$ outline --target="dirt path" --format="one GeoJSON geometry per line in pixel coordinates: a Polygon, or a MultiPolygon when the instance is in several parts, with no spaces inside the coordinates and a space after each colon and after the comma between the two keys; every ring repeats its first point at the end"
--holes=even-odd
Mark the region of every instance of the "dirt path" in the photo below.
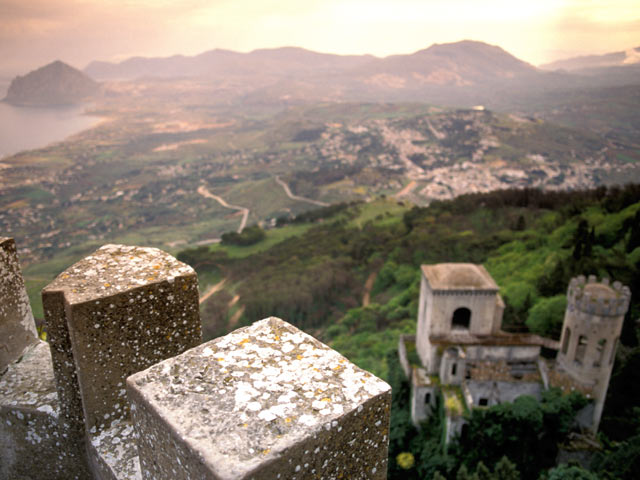
{"type": "Polygon", "coordinates": [[[417,183],[416,181],[412,180],[399,192],[394,196],[397,198],[408,195],[415,187],[417,183]]]}
{"type": "Polygon", "coordinates": [[[228,323],[228,327],[231,328],[235,326],[245,310],[245,306],[241,306],[234,314],[230,319],[228,323]]]}
{"type": "Polygon", "coordinates": [[[307,198],[292,194],[292,193],[289,187],[285,182],[281,180],[279,176],[276,176],[275,179],[278,184],[283,187],[286,194],[290,199],[300,201],[306,202],[312,204],[323,207],[329,206],[329,204],[324,202],[319,201],[307,198]]]}
{"type": "Polygon", "coordinates": [[[226,279],[222,279],[222,280],[208,289],[204,294],[200,296],[199,303],[199,304],[203,304],[209,297],[221,289],[224,285],[226,281],[226,279]]]}
{"type": "Polygon", "coordinates": [[[364,289],[364,293],[362,301],[362,306],[365,307],[370,304],[370,296],[371,290],[377,277],[378,272],[376,271],[370,273],[365,283],[364,289]]]}
{"type": "Polygon", "coordinates": [[[434,136],[439,140],[446,138],[446,134],[443,133],[435,129],[429,120],[430,119],[426,119],[428,127],[434,136]]]}
{"type": "Polygon", "coordinates": [[[206,198],[214,199],[224,207],[227,208],[240,211],[243,213],[243,217],[241,221],[240,225],[237,230],[237,233],[241,233],[244,229],[246,225],[250,211],[248,208],[232,205],[227,203],[222,197],[215,195],[208,191],[204,184],[197,188],[197,193],[206,198]]]}
{"type": "Polygon", "coordinates": [[[236,294],[229,302],[227,306],[229,309],[231,308],[239,301],[240,297],[240,296],[236,294]]]}

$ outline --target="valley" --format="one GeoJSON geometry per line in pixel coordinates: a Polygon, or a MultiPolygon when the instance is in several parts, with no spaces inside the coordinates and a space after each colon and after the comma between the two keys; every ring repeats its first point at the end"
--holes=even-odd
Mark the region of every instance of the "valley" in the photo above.
{"type": "MultiPolygon", "coordinates": [[[[89,73],[102,81],[85,112],[103,119],[95,127],[48,146],[3,158],[0,180],[0,229],[18,240],[29,292],[40,318],[39,292],[64,266],[107,242],[154,245],[174,253],[188,247],[216,244],[225,232],[238,232],[256,223],[267,230],[308,210],[336,203],[391,198],[409,205],[423,206],[462,195],[511,188],[541,188],[549,190],[570,190],[625,183],[640,178],[639,104],[637,85],[597,87],[603,76],[579,77],[539,71],[499,48],[477,42],[459,42],[383,59],[368,56],[348,57],[320,54],[301,49],[268,49],[240,55],[216,51],[196,57],[133,60],[116,65],[94,64],[81,73],[55,63],[26,76],[36,83],[38,71],[50,81],[56,71],[65,73],[54,90],[89,73]],[[452,71],[459,72],[457,81],[446,80],[452,71]]],[[[31,101],[27,90],[20,90],[25,103],[31,101]]],[[[627,78],[635,72],[633,64],[624,71],[627,78]]]]}
{"type": "MultiPolygon", "coordinates": [[[[192,57],[134,58],[118,63],[94,62],[81,72],[56,62],[15,80],[9,100],[26,105],[45,104],[51,90],[59,101],[91,100],[81,108],[103,121],[60,142],[3,158],[0,167],[0,232],[16,239],[30,301],[39,326],[44,316],[39,292],[62,270],[106,243],[157,246],[193,267],[198,274],[203,335],[206,341],[270,315],[281,317],[319,338],[361,367],[393,383],[394,396],[390,429],[390,478],[437,478],[436,471],[465,478],[462,464],[478,465],[481,456],[497,471],[504,450],[524,479],[547,478],[577,411],[576,396],[552,393],[539,404],[528,399],[513,404],[523,430],[499,447],[458,444],[443,450],[439,425],[431,422],[420,432],[412,426],[407,403],[409,384],[403,379],[396,351],[400,335],[416,333],[421,265],[454,262],[482,263],[498,284],[504,303],[503,330],[515,333],[534,333],[558,341],[567,300],[566,287],[573,276],[590,273],[622,281],[635,291],[640,281],[640,87],[638,65],[620,65],[620,55],[601,69],[543,72],[500,49],[480,42],[464,41],[385,58],[323,54],[296,48],[262,49],[248,53],[214,50],[192,57]],[[68,92],[64,82],[74,78],[87,86],[68,92]],[[525,422],[543,416],[548,425],[531,426],[525,422]],[[62,69],[67,80],[56,83],[51,76],[62,69]],[[51,86],[37,81],[44,71],[51,86]]],[[[637,321],[640,304],[635,296],[624,324],[602,432],[618,443],[603,441],[605,455],[621,455],[637,445],[638,426],[628,420],[635,412],[639,351],[637,321]]],[[[513,408],[508,403],[472,412],[499,413],[513,408]]],[[[616,471],[616,465],[593,465],[593,472],[616,471]]],[[[454,408],[462,414],[464,399],[454,408]]],[[[506,417],[491,422],[499,428],[506,417]]]]}
{"type": "MultiPolygon", "coordinates": [[[[32,300],[38,303],[38,293],[60,266],[105,243],[144,243],[172,251],[189,246],[215,243],[224,232],[241,230],[250,224],[274,227],[279,218],[290,218],[306,210],[333,203],[389,196],[421,206],[467,193],[526,187],[565,190],[619,183],[638,177],[640,149],[635,145],[612,140],[587,131],[557,125],[532,116],[500,113],[482,109],[458,109],[413,103],[387,104],[328,103],[279,106],[270,105],[224,106],[214,101],[209,105],[200,87],[179,84],[175,89],[165,85],[156,94],[96,103],[90,111],[107,119],[95,127],[45,148],[23,152],[2,160],[0,228],[20,240],[21,255],[32,300]]],[[[152,88],[141,81],[137,88],[152,88]]]]}

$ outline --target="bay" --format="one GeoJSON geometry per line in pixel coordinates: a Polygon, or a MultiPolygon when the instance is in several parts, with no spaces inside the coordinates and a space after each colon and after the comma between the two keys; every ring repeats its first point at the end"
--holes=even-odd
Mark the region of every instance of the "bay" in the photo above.
{"type": "Polygon", "coordinates": [[[0,102],[0,159],[24,150],[40,148],[55,142],[61,141],[70,136],[93,126],[101,121],[100,117],[84,115],[85,106],[81,105],[50,108],[19,107],[0,102]]]}

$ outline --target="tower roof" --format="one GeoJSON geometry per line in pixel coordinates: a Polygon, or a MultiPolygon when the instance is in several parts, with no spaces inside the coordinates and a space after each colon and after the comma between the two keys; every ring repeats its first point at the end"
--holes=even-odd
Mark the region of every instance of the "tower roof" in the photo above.
{"type": "Polygon", "coordinates": [[[485,268],[481,265],[466,263],[443,263],[431,265],[422,265],[421,270],[432,290],[469,290],[498,291],[498,286],[485,268]]]}

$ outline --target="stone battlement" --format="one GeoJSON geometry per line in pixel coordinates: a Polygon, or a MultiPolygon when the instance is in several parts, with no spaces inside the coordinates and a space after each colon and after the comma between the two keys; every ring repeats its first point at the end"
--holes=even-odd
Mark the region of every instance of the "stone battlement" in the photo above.
{"type": "Polygon", "coordinates": [[[602,278],[599,282],[593,274],[587,278],[581,275],[572,279],[569,285],[567,294],[568,308],[571,310],[577,310],[584,313],[598,316],[615,317],[625,314],[629,305],[631,294],[630,289],[617,281],[611,284],[608,278],[602,278]]]}
{"type": "Polygon", "coordinates": [[[0,478],[51,480],[222,479],[386,479],[391,387],[310,336],[278,318],[267,318],[202,345],[196,274],[193,269],[158,249],[108,244],[63,272],[42,292],[49,343],[37,339],[12,239],[0,239],[0,292],[8,292],[8,307],[0,312],[0,331],[13,332],[0,338],[0,350],[7,351],[0,366],[0,478]]]}

